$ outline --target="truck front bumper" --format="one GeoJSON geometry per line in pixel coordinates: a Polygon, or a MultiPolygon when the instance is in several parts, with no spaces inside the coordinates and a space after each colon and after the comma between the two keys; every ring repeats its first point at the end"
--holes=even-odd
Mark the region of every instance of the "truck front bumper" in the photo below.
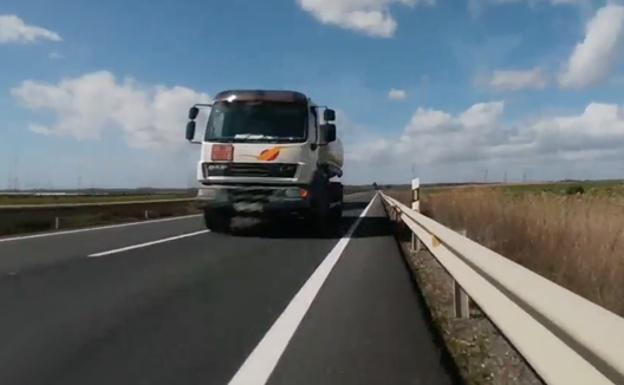
{"type": "Polygon", "coordinates": [[[309,190],[296,186],[239,186],[215,185],[213,186],[202,186],[198,191],[197,199],[199,207],[204,209],[230,212],[234,214],[263,216],[265,215],[305,213],[310,207],[309,190]]]}

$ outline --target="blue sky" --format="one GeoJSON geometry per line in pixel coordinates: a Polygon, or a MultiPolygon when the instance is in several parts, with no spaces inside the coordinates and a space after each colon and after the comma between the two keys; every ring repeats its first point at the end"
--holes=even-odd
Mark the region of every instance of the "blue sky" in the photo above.
{"type": "Polygon", "coordinates": [[[405,182],[415,173],[427,181],[482,180],[487,169],[489,179],[538,179],[623,177],[624,124],[621,91],[623,83],[624,7],[615,1],[555,0],[276,0],[260,2],[241,0],[219,1],[124,1],[4,0],[0,6],[0,108],[2,140],[0,144],[0,188],[15,185],[15,175],[21,188],[93,186],[186,186],[192,183],[197,148],[182,142],[187,104],[229,88],[297,89],[339,110],[339,127],[346,149],[346,183],[405,182]]]}

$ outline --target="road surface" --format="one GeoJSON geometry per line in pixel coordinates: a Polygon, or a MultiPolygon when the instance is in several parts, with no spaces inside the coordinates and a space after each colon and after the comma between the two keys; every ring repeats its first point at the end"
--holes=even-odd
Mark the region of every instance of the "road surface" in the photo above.
{"type": "Polygon", "coordinates": [[[441,353],[433,341],[412,282],[392,236],[379,198],[368,193],[349,196],[339,234],[332,238],[314,238],[300,225],[261,225],[234,236],[207,232],[198,216],[25,237],[0,239],[0,384],[107,384],[449,384],[453,381],[440,363],[441,353]]]}

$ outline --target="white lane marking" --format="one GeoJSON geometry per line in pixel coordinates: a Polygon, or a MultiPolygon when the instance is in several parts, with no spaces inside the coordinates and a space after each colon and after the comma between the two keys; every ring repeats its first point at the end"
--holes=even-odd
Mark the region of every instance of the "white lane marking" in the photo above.
{"type": "Polygon", "coordinates": [[[260,385],[265,384],[302,320],[322,286],[348,244],[354,231],[371,206],[378,195],[375,195],[344,237],[339,240],[338,242],[308,279],[251,353],[230,381],[228,385],[260,385]]]}
{"type": "Polygon", "coordinates": [[[16,241],[23,240],[45,237],[60,235],[71,234],[99,230],[131,226],[154,223],[157,223],[184,219],[201,216],[203,214],[195,214],[191,215],[179,216],[161,219],[149,220],[125,223],[110,225],[86,228],[45,233],[21,236],[6,238],[0,238],[0,242],[16,241]]]}
{"type": "Polygon", "coordinates": [[[91,254],[86,257],[91,258],[99,257],[122,252],[135,249],[171,241],[189,237],[206,233],[211,231],[206,229],[190,233],[170,237],[157,240],[129,246],[111,250],[95,253],[91,254]]]}

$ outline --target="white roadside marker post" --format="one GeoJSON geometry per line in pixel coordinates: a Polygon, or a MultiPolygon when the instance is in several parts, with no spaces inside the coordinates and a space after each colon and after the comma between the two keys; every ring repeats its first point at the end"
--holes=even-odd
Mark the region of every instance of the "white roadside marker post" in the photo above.
{"type": "MultiPolygon", "coordinates": [[[[414,178],[411,183],[411,189],[412,209],[418,212],[420,211],[420,182],[419,178],[414,178]]],[[[421,243],[416,234],[412,232],[411,237],[411,248],[412,252],[416,252],[420,251],[421,247],[421,243]]]]}

